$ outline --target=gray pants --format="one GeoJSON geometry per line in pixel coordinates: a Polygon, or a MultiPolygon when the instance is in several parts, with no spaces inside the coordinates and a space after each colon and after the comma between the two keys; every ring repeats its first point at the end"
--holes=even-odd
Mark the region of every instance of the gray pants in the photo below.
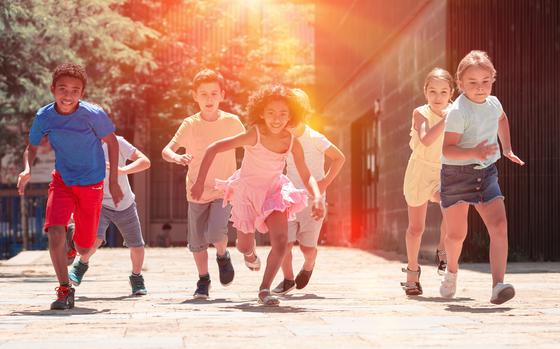
{"type": "Polygon", "coordinates": [[[230,216],[231,206],[222,207],[223,203],[222,198],[208,203],[200,203],[188,202],[188,230],[187,239],[190,252],[200,252],[206,250],[210,244],[227,240],[228,236],[228,221],[230,216]]]}
{"type": "Polygon", "coordinates": [[[131,247],[141,247],[145,244],[143,239],[138,215],[135,202],[126,209],[121,211],[112,210],[102,206],[97,234],[97,238],[106,242],[106,231],[110,223],[114,223],[119,230],[124,240],[124,246],[131,247]]]}

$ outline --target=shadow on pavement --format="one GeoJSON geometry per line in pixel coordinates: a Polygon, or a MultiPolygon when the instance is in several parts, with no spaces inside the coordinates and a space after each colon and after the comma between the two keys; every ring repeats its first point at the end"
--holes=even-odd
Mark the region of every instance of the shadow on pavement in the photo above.
{"type": "Polygon", "coordinates": [[[410,299],[427,302],[443,303],[456,302],[473,301],[474,299],[466,297],[460,297],[454,298],[448,299],[450,298],[436,297],[435,297],[413,296],[409,296],[408,298],[410,299]]]}
{"type": "Polygon", "coordinates": [[[188,299],[180,303],[183,304],[211,304],[230,303],[236,303],[236,302],[226,299],[222,298],[219,298],[215,299],[188,299]]]}
{"type": "Polygon", "coordinates": [[[287,300],[295,300],[293,301],[300,300],[321,300],[328,299],[332,300],[337,299],[343,299],[341,298],[325,297],[310,293],[306,293],[308,294],[291,294],[280,296],[282,299],[287,300]]]}
{"type": "Polygon", "coordinates": [[[108,297],[94,297],[80,296],[76,297],[76,301],[82,302],[83,301],[87,302],[88,301],[113,301],[124,300],[130,298],[138,298],[141,296],[130,295],[126,295],[128,296],[108,297]]]}
{"type": "Polygon", "coordinates": [[[305,308],[296,307],[280,305],[278,306],[266,306],[260,305],[256,303],[243,303],[228,307],[227,308],[239,310],[246,312],[267,313],[300,313],[313,311],[305,308]]]}
{"type": "Polygon", "coordinates": [[[488,313],[503,313],[512,310],[512,308],[508,307],[472,307],[461,305],[455,305],[451,304],[453,305],[448,305],[445,309],[446,311],[455,312],[479,313],[481,314],[488,313]]]}
{"type": "Polygon", "coordinates": [[[45,316],[60,317],[78,315],[91,315],[96,314],[107,313],[111,311],[109,309],[105,309],[101,310],[89,308],[79,307],[74,307],[76,308],[65,310],[50,310],[44,309],[46,310],[30,311],[17,311],[10,314],[12,316],[45,316]]]}

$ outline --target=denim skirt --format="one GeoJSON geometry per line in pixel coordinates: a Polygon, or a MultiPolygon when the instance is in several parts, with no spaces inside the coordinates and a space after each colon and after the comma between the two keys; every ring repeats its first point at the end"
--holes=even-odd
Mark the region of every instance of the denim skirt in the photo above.
{"type": "Polygon", "coordinates": [[[476,204],[487,203],[497,198],[504,199],[498,181],[498,172],[495,163],[485,168],[477,169],[475,164],[467,165],[449,165],[443,164],[441,171],[441,207],[447,208],[456,204],[461,203],[476,204]]]}

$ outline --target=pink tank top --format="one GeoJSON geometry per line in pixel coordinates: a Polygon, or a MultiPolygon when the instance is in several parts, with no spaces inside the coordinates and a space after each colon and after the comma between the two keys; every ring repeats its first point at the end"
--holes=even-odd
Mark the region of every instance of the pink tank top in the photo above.
{"type": "Polygon", "coordinates": [[[264,183],[272,184],[280,175],[282,175],[286,164],[286,160],[292,149],[294,136],[291,135],[290,145],[288,150],[283,153],[276,153],[266,148],[261,144],[259,127],[256,125],[257,141],[254,146],[244,146],[245,152],[242,164],[240,170],[240,178],[249,184],[254,183],[261,185],[264,183]]]}

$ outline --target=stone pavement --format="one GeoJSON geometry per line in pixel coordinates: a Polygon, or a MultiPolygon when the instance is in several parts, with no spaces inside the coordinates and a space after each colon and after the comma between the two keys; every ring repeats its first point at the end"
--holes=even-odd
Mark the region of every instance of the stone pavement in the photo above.
{"type": "MultiPolygon", "coordinates": [[[[0,349],[13,348],[31,349],[69,347],[79,349],[102,348],[308,348],[405,348],[415,347],[438,348],[448,347],[469,348],[560,348],[560,263],[526,263],[510,264],[506,281],[513,283],[517,291],[517,297],[499,307],[489,304],[491,278],[486,264],[468,264],[460,271],[457,298],[451,301],[440,298],[438,292],[439,279],[434,266],[424,266],[422,276],[423,296],[408,299],[398,285],[405,275],[400,272],[401,262],[396,258],[386,258],[364,251],[346,248],[322,247],[319,252],[317,265],[309,286],[285,298],[279,308],[266,308],[256,304],[256,293],[263,272],[251,272],[243,264],[241,254],[231,249],[237,274],[233,284],[224,289],[219,283],[216,263],[212,258],[210,272],[214,280],[209,301],[195,301],[191,299],[196,280],[194,262],[185,248],[147,249],[144,273],[149,294],[143,297],[130,297],[128,281],[130,267],[127,249],[102,249],[92,259],[90,268],[81,286],[76,289],[76,309],[64,311],[50,311],[49,306],[54,297],[54,275],[47,251],[25,252],[8,261],[0,262],[0,349]]],[[[302,262],[299,251],[294,250],[296,263],[302,262]]],[[[259,246],[259,255],[264,258],[267,249],[259,246]]]]}

